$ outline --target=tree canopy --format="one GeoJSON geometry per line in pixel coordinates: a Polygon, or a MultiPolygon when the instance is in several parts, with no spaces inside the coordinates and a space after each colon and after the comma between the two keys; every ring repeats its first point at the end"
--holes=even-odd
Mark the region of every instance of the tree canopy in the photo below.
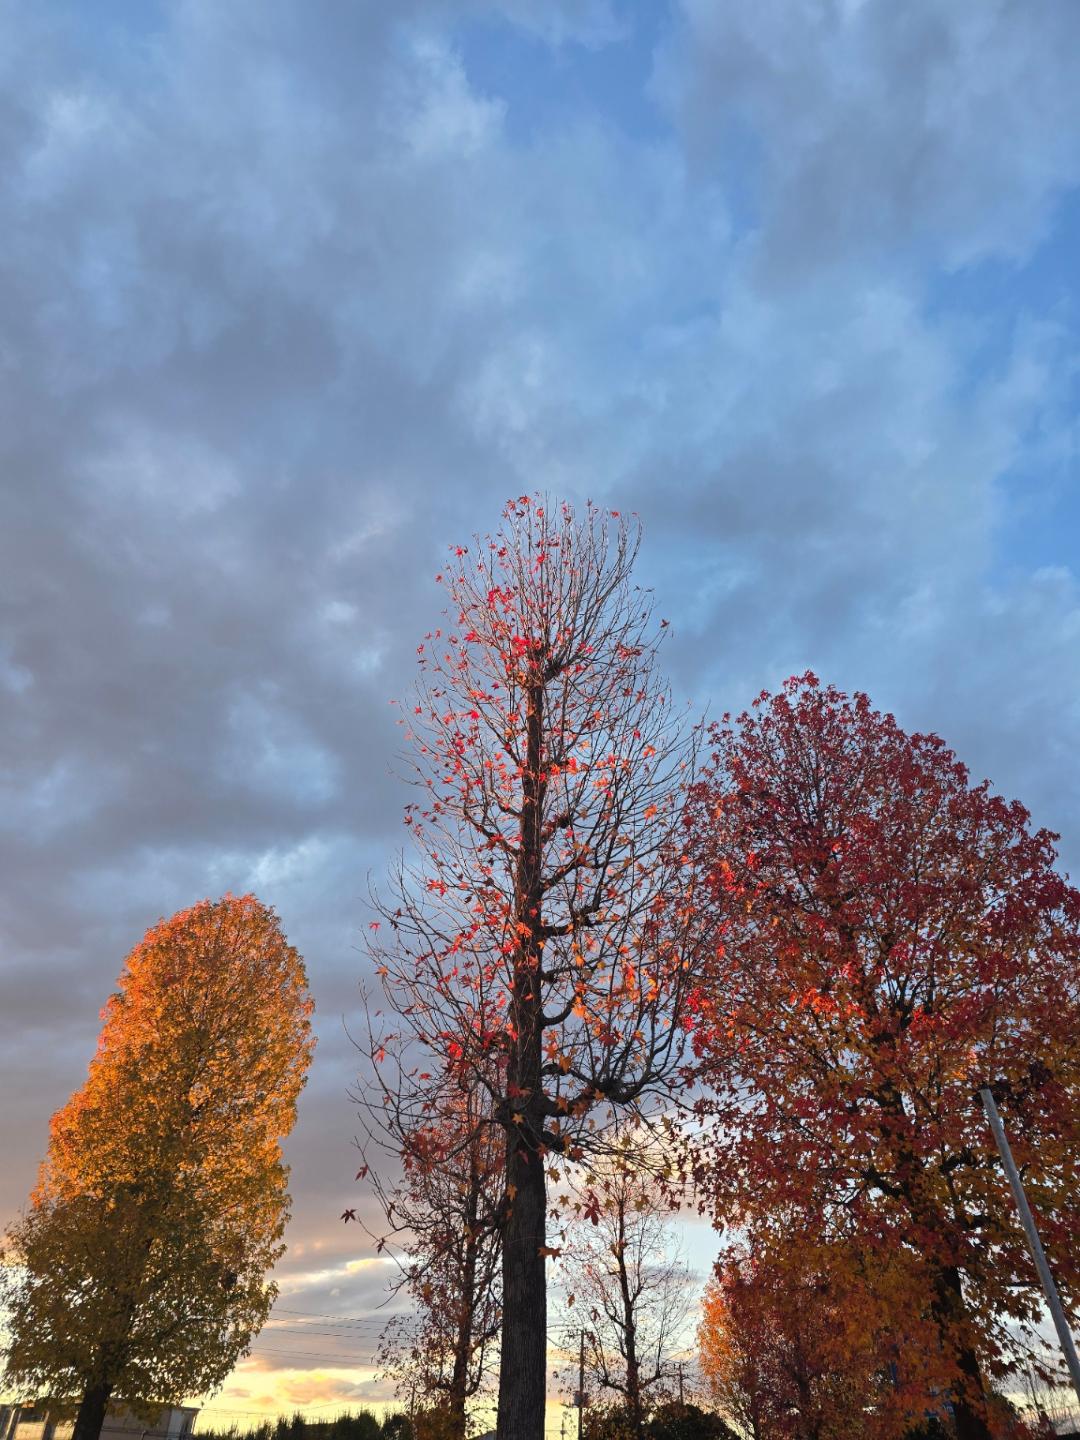
{"type": "Polygon", "coordinates": [[[707,982],[698,993],[696,1044],[711,1093],[700,1109],[712,1126],[698,1166],[718,1217],[750,1224],[760,1244],[782,1233],[796,1213],[815,1242],[842,1242],[835,1254],[881,1259],[881,1274],[917,1268],[921,1303],[898,1308],[924,1387],[953,1397],[959,1436],[985,1437],[989,1383],[1017,1359],[1040,1314],[1038,1282],[974,1090],[990,1082],[1000,1099],[1029,1194],[1067,1299],[1080,1295],[1080,1260],[1073,1244],[1080,1208],[1080,895],[1055,869],[1054,835],[1031,828],[1025,808],[970,782],[965,767],[937,736],[908,734],[861,695],[851,698],[806,674],[711,731],[714,757],[688,811],[692,847],[723,930],[707,982]]]}
{"type": "Polygon", "coordinates": [[[640,1108],[675,1070],[686,1035],[677,1022],[689,983],[692,943],[680,820],[688,746],[654,670],[661,625],[652,622],[648,597],[630,583],[639,534],[636,523],[589,505],[583,514],[524,495],[506,507],[503,530],[469,547],[455,546],[441,580],[448,593],[447,621],[419,645],[421,684],[406,723],[415,751],[420,799],[405,814],[416,843],[416,860],[400,869],[373,948],[390,1007],[401,1025],[372,1040],[372,1056],[386,1075],[386,1100],[421,1122],[455,1071],[486,1091],[506,1151],[502,1223],[503,1312],[498,1434],[518,1440],[542,1435],[545,1394],[547,1172],[561,1156],[576,1159],[590,1146],[596,1111],[640,1108]]]}
{"type": "Polygon", "coordinates": [[[276,1291],[265,1275],[280,1254],[289,1201],[279,1141],[290,1131],[313,1048],[304,966],[272,911],[249,895],[201,902],[152,927],[127,958],[115,992],[102,1011],[103,1026],[86,1082],[53,1117],[47,1155],[28,1209],[9,1231],[6,1273],[12,1336],[6,1363],[7,1380],[26,1394],[44,1394],[77,1408],[76,1440],[94,1440],[111,1399],[147,1416],[221,1383],[265,1320],[276,1291]]]}

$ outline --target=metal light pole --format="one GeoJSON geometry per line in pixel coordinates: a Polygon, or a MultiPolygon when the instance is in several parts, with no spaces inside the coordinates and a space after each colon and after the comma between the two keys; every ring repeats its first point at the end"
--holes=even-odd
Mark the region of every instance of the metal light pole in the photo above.
{"type": "Polygon", "coordinates": [[[583,1328],[580,1333],[579,1374],[579,1386],[577,1398],[578,1403],[577,1430],[578,1440],[582,1440],[583,1416],[585,1399],[584,1390],[584,1367],[585,1333],[583,1328]]]}
{"type": "Polygon", "coordinates": [[[1080,1361],[1034,1222],[1000,1117],[990,1087],[983,1087],[978,1092],[1001,1157],[1025,1232],[1029,1249],[1033,1257],[1066,1361],[1078,1402],[1080,1402],[1080,1361]]]}

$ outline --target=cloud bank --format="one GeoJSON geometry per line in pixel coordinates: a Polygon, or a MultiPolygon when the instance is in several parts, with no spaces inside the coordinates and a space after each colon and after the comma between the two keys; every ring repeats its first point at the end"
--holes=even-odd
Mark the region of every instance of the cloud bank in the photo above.
{"type": "MultiPolygon", "coordinates": [[[[819,0],[804,5],[685,0],[646,18],[632,5],[249,0],[84,9],[7,0],[0,77],[0,714],[0,932],[3,942],[3,1212],[22,1204],[45,1144],[47,1118],[81,1079],[120,960],[152,921],[204,895],[255,888],[308,958],[322,1042],[290,1150],[296,1206],[282,1286],[301,1311],[363,1315],[385,1286],[335,1216],[355,1200],[348,1087],[356,1061],[340,1017],[355,1020],[368,873],[382,870],[400,835],[392,698],[408,691],[416,642],[438,617],[433,575],[445,545],[494,526],[504,497],[534,488],[638,510],[647,530],[640,572],[674,627],[667,660],[676,687],[698,707],[733,708],[807,665],[894,710],[905,726],[939,730],[971,765],[1061,833],[1064,858],[1077,867],[1080,715],[1075,247],[1080,236],[1080,91],[1074,81],[1080,14],[1070,3],[819,0]]],[[[268,1331],[256,1367],[275,1367],[268,1331]]]]}

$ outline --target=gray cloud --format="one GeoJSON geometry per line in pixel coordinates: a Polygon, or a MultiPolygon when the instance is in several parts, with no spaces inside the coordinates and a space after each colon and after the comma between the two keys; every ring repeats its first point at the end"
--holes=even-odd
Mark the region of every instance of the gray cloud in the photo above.
{"type": "Polygon", "coordinates": [[[951,267],[991,255],[1035,263],[1061,191],[1076,180],[1075,7],[991,5],[680,6],[656,55],[654,136],[625,135],[600,108],[520,142],[511,123],[515,93],[476,89],[459,42],[461,17],[521,28],[565,66],[629,41],[633,9],[596,4],[454,6],[204,1],[83,33],[77,13],[9,3],[0,97],[0,841],[4,1108],[0,1209],[11,1214],[29,1192],[50,1114],[81,1079],[122,957],[152,921],[204,895],[255,888],[308,958],[322,1041],[293,1138],[294,1247],[281,1272],[308,1309],[360,1313],[384,1281],[378,1270],[344,1269],[364,1247],[335,1217],[358,1200],[347,1089],[357,1062],[339,1017],[356,1017],[367,873],[382,870],[400,832],[393,697],[407,692],[417,639],[438,620],[437,570],[446,544],[493,526],[504,496],[535,486],[639,510],[647,530],[640,571],[674,625],[668,660],[678,691],[722,710],[808,665],[896,710],[903,724],[940,729],[972,765],[1065,832],[1064,853],[1078,856],[1076,572],[1023,563],[1002,576],[1004,498],[1020,483],[1076,485],[1070,396],[1078,346],[1069,314],[1035,312],[1014,323],[988,361],[983,316],[935,314],[924,297],[951,267]]]}
{"type": "Polygon", "coordinates": [[[1021,0],[892,6],[872,0],[816,0],[794,8],[783,3],[714,5],[705,0],[682,0],[680,26],[657,66],[656,91],[677,117],[698,166],[722,173],[760,157],[763,163],[753,194],[761,213],[761,261],[772,278],[891,255],[896,264],[910,264],[913,246],[922,260],[954,267],[989,254],[1021,260],[1047,231],[1055,202],[1080,176],[1074,139],[1080,114],[1074,58],[1080,39],[1080,14],[1069,3],[1050,3],[1034,14],[1021,0]]]}

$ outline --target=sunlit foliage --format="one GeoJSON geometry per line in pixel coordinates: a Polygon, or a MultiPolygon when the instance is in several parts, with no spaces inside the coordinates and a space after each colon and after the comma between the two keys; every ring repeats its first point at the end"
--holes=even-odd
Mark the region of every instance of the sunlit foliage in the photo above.
{"type": "Polygon", "coordinates": [[[128,957],[115,992],[102,1012],[103,1026],[86,1082],[53,1117],[48,1152],[28,1209],[9,1232],[6,1258],[12,1334],[6,1367],[8,1381],[27,1395],[44,1394],[77,1409],[76,1440],[96,1435],[110,1399],[144,1415],[220,1385],[266,1318],[277,1289],[264,1278],[281,1251],[289,1200],[279,1141],[290,1131],[313,1046],[304,968],[272,911],[250,896],[202,902],[153,927],[128,957]]]}

